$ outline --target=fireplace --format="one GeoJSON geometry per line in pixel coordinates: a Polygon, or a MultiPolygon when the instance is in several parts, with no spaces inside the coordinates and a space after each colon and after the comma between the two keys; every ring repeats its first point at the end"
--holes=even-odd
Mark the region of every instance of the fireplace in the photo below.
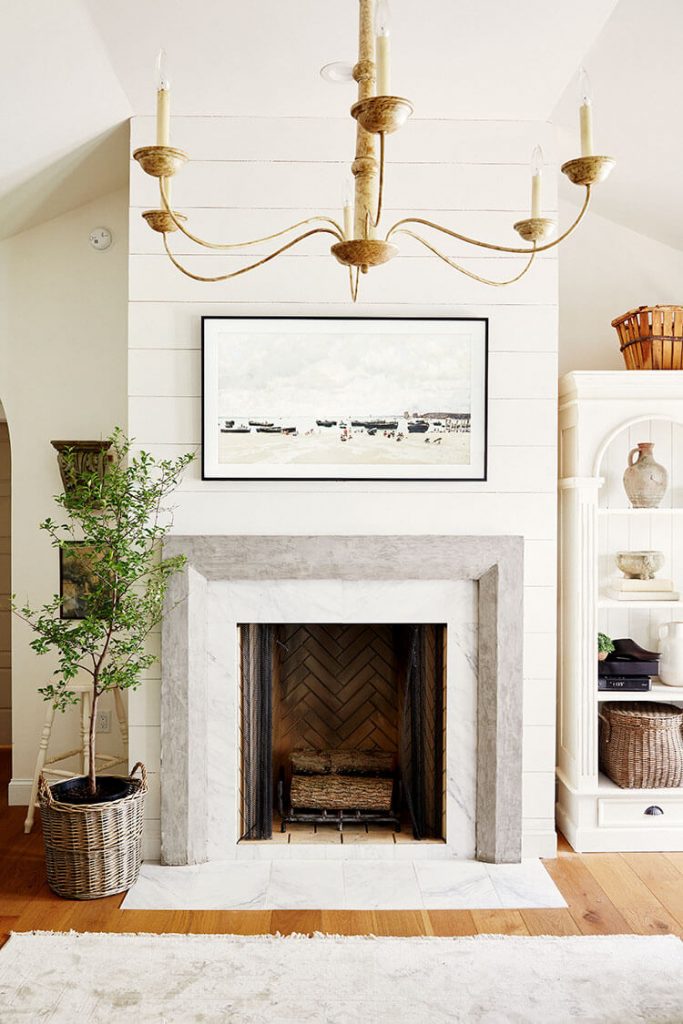
{"type": "MultiPolygon", "coordinates": [[[[410,827],[401,831],[407,841],[389,846],[372,843],[325,845],[325,858],[439,857],[476,858],[491,862],[516,862],[521,859],[523,539],[510,536],[287,536],[170,536],[164,544],[165,555],[185,555],[187,567],[170,582],[162,631],[160,818],[162,861],[168,864],[190,864],[213,860],[314,856],[317,850],[275,841],[240,841],[244,834],[241,747],[241,661],[240,626],[323,624],[361,628],[382,626],[401,630],[439,625],[448,637],[445,658],[448,704],[444,717],[442,809],[443,826],[436,842],[414,841],[410,827]]],[[[276,786],[271,767],[270,787],[276,786]]]]}
{"type": "Polygon", "coordinates": [[[446,827],[445,714],[446,653],[444,624],[340,623],[257,623],[240,626],[240,841],[266,840],[286,834],[288,842],[356,840],[360,834],[378,842],[395,840],[391,833],[408,832],[416,841],[443,839],[446,827]]]}

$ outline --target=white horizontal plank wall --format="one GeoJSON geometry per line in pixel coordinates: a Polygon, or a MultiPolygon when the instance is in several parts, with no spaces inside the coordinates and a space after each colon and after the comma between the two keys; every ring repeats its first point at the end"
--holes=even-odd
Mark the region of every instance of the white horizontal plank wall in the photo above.
{"type": "MultiPolygon", "coordinates": [[[[318,236],[258,271],[221,284],[203,284],[184,277],[169,264],[159,236],[149,230],[139,214],[158,205],[155,183],[133,162],[131,170],[129,288],[129,430],[141,447],[170,456],[199,446],[201,427],[201,315],[392,316],[488,316],[490,343],[489,476],[487,483],[409,482],[202,482],[199,461],[188,473],[178,497],[175,533],[355,534],[520,534],[525,537],[524,852],[527,856],[554,854],[554,805],[557,300],[557,262],[554,253],[543,254],[524,280],[507,288],[490,288],[455,273],[408,239],[400,241],[401,257],[363,278],[359,303],[350,304],[346,273],[329,254],[330,239],[318,236]]],[[[173,182],[173,205],[188,216],[191,229],[213,240],[237,240],[267,234],[317,212],[340,218],[342,185],[353,152],[354,132],[350,119],[186,117],[172,121],[172,142],[192,157],[173,182]]],[[[387,142],[386,225],[411,212],[504,244],[520,244],[511,224],[528,215],[530,151],[539,142],[549,162],[544,175],[544,213],[552,217],[556,208],[554,133],[546,123],[413,120],[387,142]]],[[[158,856],[159,668],[155,665],[143,687],[131,696],[131,758],[145,760],[153,773],[145,854],[158,856]]],[[[442,247],[476,273],[503,279],[522,267],[520,256],[496,255],[444,239],[442,247]]],[[[250,262],[245,256],[208,254],[176,236],[170,243],[194,272],[218,274],[250,262]]],[[[132,121],[132,148],[154,142],[154,120],[140,117],[132,121]]]]}

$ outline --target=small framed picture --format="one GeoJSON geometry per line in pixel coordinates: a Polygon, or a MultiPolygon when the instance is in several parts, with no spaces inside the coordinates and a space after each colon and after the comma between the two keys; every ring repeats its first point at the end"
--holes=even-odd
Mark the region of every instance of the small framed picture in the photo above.
{"type": "Polygon", "coordinates": [[[486,480],[487,429],[488,320],[484,318],[390,318],[203,317],[202,322],[202,479],[475,480],[486,480]]]}
{"type": "Polygon", "coordinates": [[[99,582],[97,564],[101,557],[94,554],[92,548],[83,542],[72,542],[68,551],[60,547],[60,592],[61,602],[60,618],[65,619],[84,619],[93,608],[88,609],[88,599],[99,582]]]}

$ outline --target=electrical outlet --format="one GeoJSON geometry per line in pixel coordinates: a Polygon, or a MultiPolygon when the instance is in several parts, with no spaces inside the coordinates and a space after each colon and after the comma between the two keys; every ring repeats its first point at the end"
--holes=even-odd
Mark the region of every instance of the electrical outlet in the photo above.
{"type": "Polygon", "coordinates": [[[96,717],[96,731],[99,733],[109,733],[111,730],[111,710],[98,710],[96,717]]]}

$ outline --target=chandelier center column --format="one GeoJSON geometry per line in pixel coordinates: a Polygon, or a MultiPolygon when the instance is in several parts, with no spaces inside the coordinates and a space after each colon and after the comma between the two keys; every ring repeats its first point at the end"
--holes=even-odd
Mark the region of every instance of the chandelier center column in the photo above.
{"type": "MultiPolygon", "coordinates": [[[[378,163],[376,157],[376,147],[375,136],[366,130],[357,122],[355,159],[351,168],[355,178],[355,197],[354,238],[361,239],[373,236],[372,225],[376,203],[378,163]]],[[[353,70],[354,78],[358,84],[358,99],[362,100],[374,95],[376,72],[374,56],[374,0],[360,0],[359,35],[359,59],[353,70]]]]}

